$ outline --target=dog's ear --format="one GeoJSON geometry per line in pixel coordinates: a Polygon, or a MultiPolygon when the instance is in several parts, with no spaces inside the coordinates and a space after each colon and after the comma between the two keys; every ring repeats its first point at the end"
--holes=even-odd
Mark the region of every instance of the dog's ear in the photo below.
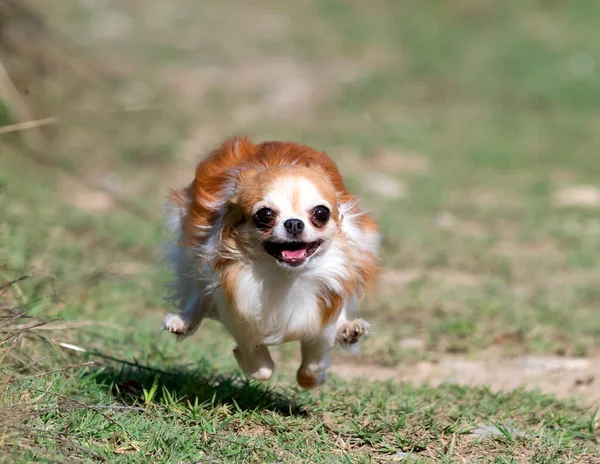
{"type": "Polygon", "coordinates": [[[246,135],[238,135],[230,138],[225,141],[220,149],[221,155],[224,159],[226,159],[233,165],[243,163],[252,157],[258,149],[246,135]],[[222,155],[228,155],[225,157],[222,155]]]}
{"type": "Polygon", "coordinates": [[[235,196],[225,205],[223,214],[221,227],[219,233],[218,257],[215,263],[216,268],[220,269],[228,263],[238,261],[241,257],[239,245],[237,239],[238,235],[237,231],[237,227],[245,222],[244,212],[237,201],[235,196]]]}
{"type": "Polygon", "coordinates": [[[220,238],[222,242],[233,239],[233,235],[235,228],[241,225],[245,222],[245,216],[243,211],[241,207],[237,203],[230,201],[225,207],[222,225],[220,233],[220,238]]]}
{"type": "Polygon", "coordinates": [[[258,168],[251,166],[242,166],[232,174],[231,185],[231,189],[232,193],[230,197],[224,205],[224,213],[220,235],[221,241],[232,240],[234,231],[237,227],[245,222],[247,213],[242,204],[242,191],[245,186],[252,182],[252,178],[258,173],[258,168]]]}
{"type": "Polygon", "coordinates": [[[258,148],[245,136],[235,136],[228,139],[219,147],[210,153],[208,157],[197,165],[193,182],[188,188],[186,192],[189,199],[189,205],[187,209],[187,217],[183,224],[183,229],[192,242],[197,241],[203,242],[206,238],[204,231],[211,227],[219,220],[221,213],[221,208],[226,204],[233,193],[237,184],[236,175],[240,166],[250,163],[258,148]]]}

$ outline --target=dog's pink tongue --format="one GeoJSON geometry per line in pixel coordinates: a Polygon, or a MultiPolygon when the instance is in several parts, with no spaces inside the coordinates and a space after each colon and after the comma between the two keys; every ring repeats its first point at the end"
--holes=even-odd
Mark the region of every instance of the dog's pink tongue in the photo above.
{"type": "Polygon", "coordinates": [[[299,249],[297,250],[284,250],[282,251],[282,255],[287,259],[293,260],[297,260],[305,258],[307,254],[307,250],[305,249],[299,249]]]}

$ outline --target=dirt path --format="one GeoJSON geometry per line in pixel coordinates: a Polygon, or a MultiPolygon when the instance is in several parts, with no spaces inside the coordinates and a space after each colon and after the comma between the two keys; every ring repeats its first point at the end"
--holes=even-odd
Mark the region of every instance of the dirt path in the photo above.
{"type": "Polygon", "coordinates": [[[436,362],[427,361],[414,364],[390,368],[369,364],[359,364],[352,362],[350,357],[338,356],[330,370],[334,374],[347,379],[362,377],[377,380],[390,380],[420,384],[438,385],[445,382],[476,386],[488,385],[494,391],[510,390],[522,386],[528,389],[539,389],[544,392],[562,398],[574,397],[591,406],[600,403],[600,357],[580,358],[572,358],[538,355],[525,355],[511,358],[495,356],[475,358],[445,357],[436,362]]]}

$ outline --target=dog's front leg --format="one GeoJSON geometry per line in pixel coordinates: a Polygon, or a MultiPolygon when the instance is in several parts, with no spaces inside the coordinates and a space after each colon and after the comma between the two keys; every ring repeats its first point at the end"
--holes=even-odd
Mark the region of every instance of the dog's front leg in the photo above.
{"type": "Polygon", "coordinates": [[[345,308],[340,314],[336,323],[336,342],[344,352],[357,353],[360,349],[360,339],[369,333],[370,325],[369,323],[362,319],[348,320],[345,308]]]}
{"type": "Polygon", "coordinates": [[[182,339],[194,333],[198,328],[203,320],[210,310],[213,303],[211,297],[206,295],[202,297],[195,291],[189,298],[183,311],[176,313],[169,313],[165,318],[162,325],[162,329],[177,335],[178,339],[182,339]]]}
{"type": "Polygon", "coordinates": [[[335,343],[336,328],[332,325],[326,329],[319,337],[301,341],[301,348],[302,358],[301,365],[297,372],[297,381],[300,386],[305,389],[309,389],[317,387],[323,384],[326,379],[326,371],[329,366],[331,351],[335,343]]]}
{"type": "Polygon", "coordinates": [[[267,347],[261,344],[255,345],[249,344],[243,341],[238,340],[238,346],[232,351],[240,368],[248,377],[254,380],[266,381],[270,379],[274,370],[274,363],[267,347]]]}

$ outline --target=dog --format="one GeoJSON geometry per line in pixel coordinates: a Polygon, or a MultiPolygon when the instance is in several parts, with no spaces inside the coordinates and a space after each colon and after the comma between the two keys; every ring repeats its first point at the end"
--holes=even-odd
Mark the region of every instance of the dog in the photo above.
{"type": "Polygon", "coordinates": [[[355,351],[362,336],[369,332],[369,324],[361,319],[350,320],[360,300],[375,282],[379,270],[378,254],[380,239],[377,226],[368,214],[359,208],[357,198],[349,193],[333,160],[324,153],[303,145],[289,142],[269,142],[254,144],[246,136],[236,136],[227,140],[196,167],[195,178],[187,188],[169,193],[167,223],[174,236],[168,254],[175,270],[172,300],[180,312],[166,315],[162,328],[182,338],[194,334],[204,318],[213,318],[221,322],[237,343],[233,353],[241,370],[252,380],[269,380],[275,368],[267,346],[300,340],[302,360],[297,373],[297,383],[306,390],[324,384],[332,350],[337,343],[343,350],[355,351]]]}

